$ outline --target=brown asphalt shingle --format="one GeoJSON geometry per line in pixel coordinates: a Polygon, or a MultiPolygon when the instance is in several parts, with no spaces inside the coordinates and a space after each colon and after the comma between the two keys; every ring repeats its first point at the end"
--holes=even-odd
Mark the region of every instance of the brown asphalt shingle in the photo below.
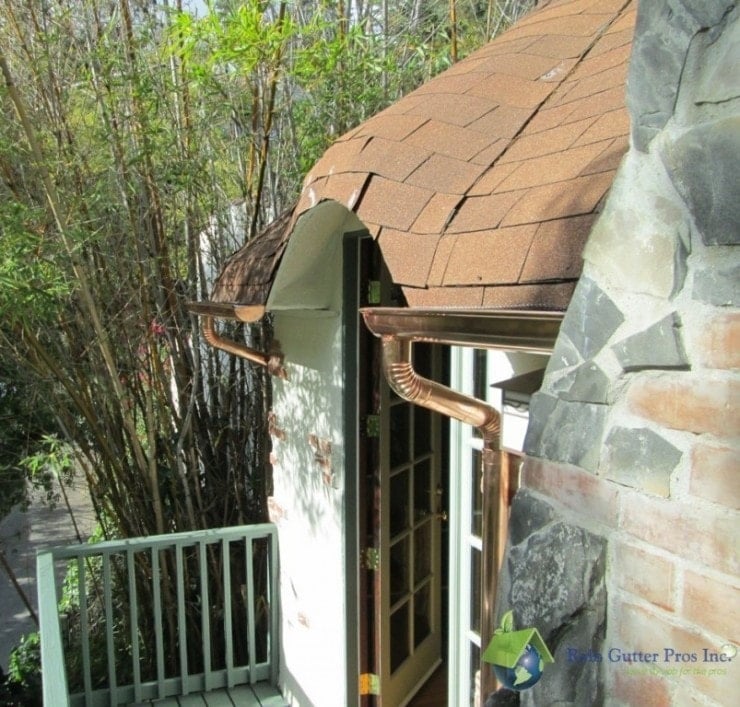
{"type": "MultiPolygon", "coordinates": [[[[307,175],[288,232],[299,215],[325,199],[332,199],[352,210],[377,240],[393,280],[402,287],[408,306],[565,309],[581,269],[581,250],[628,145],[629,121],[625,106],[625,82],[635,16],[635,0],[550,0],[486,46],[338,140],[307,175]]],[[[237,273],[222,279],[231,283],[219,296],[236,296],[238,275],[247,278],[251,286],[264,284],[246,265],[235,266],[238,255],[227,265],[237,273]]],[[[280,245],[271,256],[255,260],[261,273],[266,262],[277,263],[285,240],[277,239],[280,245]]]]}

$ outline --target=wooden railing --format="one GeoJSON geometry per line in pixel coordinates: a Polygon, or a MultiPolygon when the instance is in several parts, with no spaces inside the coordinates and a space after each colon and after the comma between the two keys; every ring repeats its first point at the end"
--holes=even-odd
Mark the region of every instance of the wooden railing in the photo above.
{"type": "Polygon", "coordinates": [[[261,524],[57,548],[37,554],[37,567],[44,706],[119,705],[267,681],[276,684],[278,661],[277,539],[273,524],[261,524]],[[60,570],[67,573],[65,596],[70,607],[60,618],[56,580],[60,570]]]}

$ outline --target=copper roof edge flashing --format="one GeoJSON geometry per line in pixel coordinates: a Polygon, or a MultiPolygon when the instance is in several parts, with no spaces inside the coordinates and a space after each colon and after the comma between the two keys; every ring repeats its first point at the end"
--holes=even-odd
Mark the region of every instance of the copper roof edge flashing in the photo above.
{"type": "Polygon", "coordinates": [[[255,323],[261,319],[266,313],[266,308],[262,305],[243,305],[232,303],[227,303],[208,301],[203,302],[187,302],[186,306],[189,311],[200,316],[208,316],[227,319],[234,319],[246,323],[255,323]]]}

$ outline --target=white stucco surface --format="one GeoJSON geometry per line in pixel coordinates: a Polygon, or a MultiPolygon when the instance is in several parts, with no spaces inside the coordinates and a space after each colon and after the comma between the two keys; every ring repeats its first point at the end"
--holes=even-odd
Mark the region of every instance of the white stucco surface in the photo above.
{"type": "Polygon", "coordinates": [[[275,288],[274,331],[286,360],[287,380],[276,380],[273,390],[273,493],[270,502],[272,520],[278,524],[282,618],[280,689],[291,704],[303,707],[340,707],[346,703],[346,680],[345,555],[343,521],[345,452],[343,430],[342,251],[342,222],[333,218],[310,220],[310,229],[295,233],[285,260],[294,276],[275,288]],[[302,251],[311,256],[312,268],[301,272],[302,251]],[[322,228],[334,229],[334,236],[329,238],[322,228]],[[304,275],[315,280],[300,283],[304,275]],[[321,249],[322,259],[314,250],[321,249]]]}

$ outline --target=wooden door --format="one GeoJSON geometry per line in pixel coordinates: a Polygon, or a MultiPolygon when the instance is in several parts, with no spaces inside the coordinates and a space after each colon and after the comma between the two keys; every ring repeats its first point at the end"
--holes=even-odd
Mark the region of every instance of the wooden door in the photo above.
{"type": "MultiPolygon", "coordinates": [[[[380,569],[381,577],[380,620],[381,661],[380,666],[381,704],[385,707],[399,707],[407,703],[440,663],[442,651],[441,592],[441,525],[443,521],[440,476],[440,426],[438,417],[426,409],[409,403],[397,397],[386,388],[383,393],[381,415],[381,457],[384,463],[380,480],[380,569]]],[[[415,366],[422,375],[435,377],[434,350],[428,346],[415,345],[415,366]]]]}
{"type": "MultiPolygon", "coordinates": [[[[440,421],[437,415],[402,400],[389,389],[381,370],[380,342],[361,327],[358,350],[360,423],[359,468],[363,479],[360,496],[360,591],[361,595],[360,648],[361,673],[372,678],[363,680],[364,689],[374,694],[363,696],[363,703],[392,707],[404,706],[441,661],[442,648],[441,593],[441,543],[440,452],[440,421]]],[[[362,242],[358,283],[360,303],[364,306],[386,306],[394,304],[388,278],[373,242],[368,239],[362,242]]],[[[421,374],[430,377],[440,374],[439,354],[432,347],[415,345],[415,364],[421,374]]]]}

